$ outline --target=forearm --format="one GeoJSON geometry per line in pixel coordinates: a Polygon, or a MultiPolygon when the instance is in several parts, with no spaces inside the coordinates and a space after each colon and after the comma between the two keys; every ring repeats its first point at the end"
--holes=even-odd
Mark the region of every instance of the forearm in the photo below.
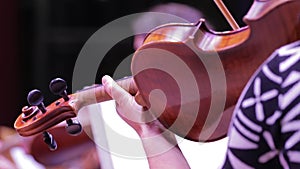
{"type": "Polygon", "coordinates": [[[152,127],[152,129],[144,129],[143,133],[139,135],[141,136],[143,146],[147,156],[150,169],[166,169],[170,168],[175,169],[188,169],[190,168],[186,160],[177,144],[177,142],[174,136],[174,134],[167,130],[154,129],[154,131],[152,127]]]}

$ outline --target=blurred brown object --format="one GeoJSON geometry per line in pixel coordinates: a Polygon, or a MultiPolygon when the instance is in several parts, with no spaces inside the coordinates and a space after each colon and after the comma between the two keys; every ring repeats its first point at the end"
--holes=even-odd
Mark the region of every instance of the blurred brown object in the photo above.
{"type": "Polygon", "coordinates": [[[37,135],[33,140],[29,152],[34,158],[38,162],[45,166],[49,169],[70,169],[68,168],[77,169],[100,169],[100,165],[97,152],[95,143],[90,138],[88,133],[87,135],[87,129],[80,134],[76,136],[72,136],[67,133],[64,126],[60,126],[50,129],[49,131],[54,137],[56,141],[58,146],[57,150],[53,151],[49,150],[48,146],[44,143],[42,135],[37,135]]]}
{"type": "Polygon", "coordinates": [[[49,130],[50,133],[54,136],[58,146],[57,150],[53,151],[49,150],[48,146],[44,143],[42,135],[38,135],[30,137],[22,137],[17,134],[14,129],[3,126],[0,126],[0,169],[17,169],[18,161],[13,161],[15,160],[14,155],[11,151],[13,148],[18,147],[23,150],[25,154],[28,153],[28,156],[32,155],[33,159],[32,164],[37,162],[43,166],[47,169],[100,169],[100,165],[95,143],[90,138],[88,135],[90,135],[89,128],[86,127],[87,129],[77,136],[71,136],[65,131],[65,127],[60,125],[49,130]]]}
{"type": "Polygon", "coordinates": [[[0,126],[0,154],[2,154],[6,152],[6,151],[12,147],[17,146],[21,146],[20,136],[18,135],[14,129],[4,126],[0,126]]]}
{"type": "Polygon", "coordinates": [[[0,126],[0,169],[15,169],[17,168],[13,161],[11,156],[10,155],[9,149],[10,145],[15,145],[17,142],[18,144],[18,139],[9,139],[16,135],[16,131],[8,127],[4,126],[0,126]]]}
{"type": "Polygon", "coordinates": [[[8,138],[8,137],[16,134],[15,130],[11,128],[5,126],[1,126],[0,129],[0,140],[4,140],[8,138]]]}

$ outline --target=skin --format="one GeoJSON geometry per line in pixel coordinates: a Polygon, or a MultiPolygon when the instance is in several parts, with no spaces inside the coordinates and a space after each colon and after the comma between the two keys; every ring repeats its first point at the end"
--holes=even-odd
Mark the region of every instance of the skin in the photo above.
{"type": "Polygon", "coordinates": [[[142,105],[143,105],[138,96],[140,95],[133,96],[131,95],[117,84],[112,78],[108,76],[104,76],[102,79],[102,83],[106,91],[116,102],[116,108],[117,112],[121,118],[135,130],[141,139],[145,152],[147,156],[150,169],[164,169],[168,168],[177,169],[188,169],[190,168],[186,160],[177,144],[174,134],[172,133],[162,126],[160,122],[151,115],[142,105]]]}

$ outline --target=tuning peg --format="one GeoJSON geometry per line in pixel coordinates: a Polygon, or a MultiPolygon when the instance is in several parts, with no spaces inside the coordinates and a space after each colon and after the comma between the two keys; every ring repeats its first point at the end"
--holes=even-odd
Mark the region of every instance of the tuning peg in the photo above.
{"type": "Polygon", "coordinates": [[[57,144],[55,140],[51,134],[45,131],[43,133],[43,138],[44,142],[48,145],[49,149],[53,151],[57,149],[57,144]]]}
{"type": "Polygon", "coordinates": [[[49,87],[50,90],[53,94],[61,96],[66,102],[67,100],[68,102],[69,98],[66,91],[67,87],[67,85],[65,81],[66,80],[64,80],[60,78],[56,78],[54,79],[50,82],[49,87]]]}
{"type": "Polygon", "coordinates": [[[33,90],[28,93],[27,100],[29,104],[33,106],[37,106],[42,112],[43,113],[47,112],[46,111],[46,109],[43,102],[44,98],[40,90],[35,89],[33,90]]]}
{"type": "Polygon", "coordinates": [[[71,135],[77,135],[81,133],[82,129],[82,127],[80,123],[76,120],[75,120],[70,119],[66,120],[67,125],[66,127],[66,131],[71,135]]]}

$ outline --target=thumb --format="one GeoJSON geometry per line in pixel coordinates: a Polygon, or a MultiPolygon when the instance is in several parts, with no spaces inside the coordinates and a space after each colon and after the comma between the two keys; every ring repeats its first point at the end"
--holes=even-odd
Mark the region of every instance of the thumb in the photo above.
{"type": "Polygon", "coordinates": [[[135,124],[131,122],[144,122],[142,121],[141,120],[141,116],[142,107],[135,102],[134,97],[127,92],[127,91],[122,88],[110,77],[106,75],[102,78],[102,83],[107,93],[116,101],[117,109],[118,114],[130,125],[135,124]]]}
{"type": "Polygon", "coordinates": [[[131,102],[129,101],[133,99],[131,95],[125,90],[116,83],[110,76],[106,75],[102,77],[102,83],[105,89],[105,90],[119,105],[128,104],[131,102]]]}

